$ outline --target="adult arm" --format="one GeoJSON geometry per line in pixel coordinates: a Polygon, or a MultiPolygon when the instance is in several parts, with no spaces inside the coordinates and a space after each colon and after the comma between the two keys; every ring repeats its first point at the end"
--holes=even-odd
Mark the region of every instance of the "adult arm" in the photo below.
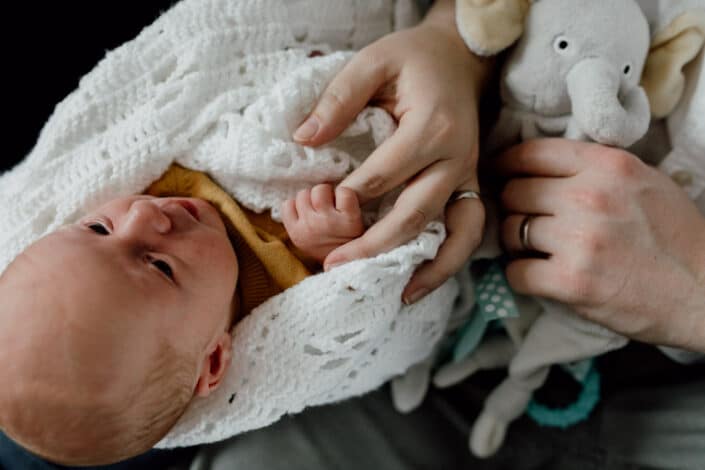
{"type": "Polygon", "coordinates": [[[499,158],[498,169],[510,179],[502,193],[501,202],[508,215],[502,225],[502,237],[507,249],[519,255],[507,268],[508,281],[518,292],[545,297],[571,304],[579,314],[629,337],[648,342],[705,352],[705,218],[692,201],[669,177],[645,164],[626,151],[588,143],[554,139],[527,142],[511,149],[499,158]],[[530,221],[529,242],[536,249],[549,255],[545,258],[525,256],[519,237],[519,226],[526,215],[537,216],[530,221]]]}
{"type": "Polygon", "coordinates": [[[358,238],[331,252],[325,260],[326,267],[386,251],[415,237],[432,220],[445,212],[448,235],[435,260],[419,269],[403,293],[406,302],[416,301],[456,272],[481,240],[485,211],[478,200],[464,199],[446,204],[454,191],[466,189],[478,190],[476,168],[478,152],[478,96],[492,64],[473,55],[464,44],[455,25],[455,1],[440,0],[435,3],[422,23],[415,27],[388,35],[360,51],[331,83],[308,118],[295,133],[294,138],[301,143],[318,146],[330,141],[342,132],[362,109],[370,102],[387,110],[400,123],[397,131],[367,159],[365,163],[342,182],[342,186],[353,189],[363,203],[403,184],[407,184],[390,213],[358,238]]]}

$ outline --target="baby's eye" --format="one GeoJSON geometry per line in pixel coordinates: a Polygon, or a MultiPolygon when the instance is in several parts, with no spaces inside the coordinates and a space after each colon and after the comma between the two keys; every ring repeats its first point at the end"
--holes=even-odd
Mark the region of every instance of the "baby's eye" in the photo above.
{"type": "Polygon", "coordinates": [[[87,227],[91,230],[96,233],[100,235],[105,236],[109,235],[109,231],[108,230],[103,224],[99,223],[92,223],[87,227]]]}
{"type": "Polygon", "coordinates": [[[164,274],[172,280],[174,280],[174,276],[173,271],[170,265],[166,262],[162,260],[157,259],[153,259],[155,260],[152,260],[152,264],[164,274]]]}

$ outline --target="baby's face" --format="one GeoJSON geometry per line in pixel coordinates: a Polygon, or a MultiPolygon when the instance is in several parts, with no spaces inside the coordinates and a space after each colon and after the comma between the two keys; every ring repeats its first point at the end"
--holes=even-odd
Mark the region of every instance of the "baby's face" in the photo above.
{"type": "Polygon", "coordinates": [[[107,307],[123,305],[128,297],[130,304],[137,300],[141,305],[154,306],[154,310],[136,319],[141,329],[151,325],[180,343],[195,346],[193,339],[204,341],[206,334],[228,322],[233,294],[237,280],[237,261],[223,223],[215,208],[203,200],[189,198],[156,198],[151,196],[135,196],[113,200],[74,224],[63,228],[42,240],[25,252],[25,256],[34,261],[37,269],[55,268],[62,278],[87,283],[94,279],[104,279],[106,281],[86,293],[107,307]],[[71,276],[64,278],[67,270],[71,276]]]}
{"type": "MultiPolygon", "coordinates": [[[[164,355],[164,342],[191,362],[186,368],[192,372],[191,391],[196,384],[203,360],[214,340],[228,328],[238,271],[236,257],[219,214],[210,204],[197,199],[136,196],[114,200],[75,223],[45,237],[24,251],[0,278],[0,293],[5,308],[0,308],[0,365],[8,376],[20,377],[8,395],[56,401],[56,407],[44,412],[43,419],[56,412],[56,419],[63,419],[61,409],[86,405],[90,402],[127,406],[126,400],[135,399],[158,361],[169,361],[164,355]]],[[[32,420],[29,411],[19,419],[32,420]]]]}

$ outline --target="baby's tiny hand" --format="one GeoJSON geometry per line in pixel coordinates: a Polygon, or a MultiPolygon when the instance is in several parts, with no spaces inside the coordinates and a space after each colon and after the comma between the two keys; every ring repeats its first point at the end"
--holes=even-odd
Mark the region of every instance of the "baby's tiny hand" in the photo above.
{"type": "Polygon", "coordinates": [[[322,263],[328,254],[338,247],[362,235],[364,231],[360,206],[355,192],[348,188],[339,186],[334,190],[331,184],[320,184],[312,188],[300,191],[294,199],[289,199],[282,204],[282,220],[292,242],[307,255],[322,263]]]}

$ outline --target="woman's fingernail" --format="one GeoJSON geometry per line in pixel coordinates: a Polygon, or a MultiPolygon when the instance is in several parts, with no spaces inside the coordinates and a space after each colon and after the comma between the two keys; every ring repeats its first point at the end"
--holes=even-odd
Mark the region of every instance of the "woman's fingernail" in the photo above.
{"type": "Polygon", "coordinates": [[[319,124],[317,118],[311,116],[296,130],[293,136],[296,141],[307,141],[315,136],[319,129],[319,124]]]}
{"type": "Polygon", "coordinates": [[[405,305],[410,305],[416,302],[425,296],[430,292],[428,288],[420,288],[410,294],[405,295],[402,299],[405,305]]]}

